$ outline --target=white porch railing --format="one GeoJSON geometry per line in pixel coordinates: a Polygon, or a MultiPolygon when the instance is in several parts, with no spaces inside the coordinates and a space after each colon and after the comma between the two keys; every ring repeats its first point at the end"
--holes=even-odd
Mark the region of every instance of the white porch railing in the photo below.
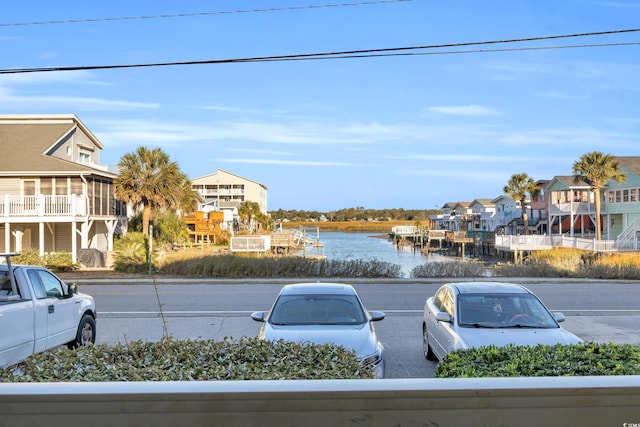
{"type": "Polygon", "coordinates": [[[402,236],[403,235],[414,235],[418,230],[419,229],[415,226],[411,225],[408,225],[404,226],[393,226],[392,228],[392,232],[393,234],[402,236]]]}
{"type": "Polygon", "coordinates": [[[0,216],[9,217],[16,217],[39,216],[49,217],[56,216],[65,216],[69,217],[86,215],[86,205],[84,197],[77,195],[44,195],[20,196],[4,195],[0,200],[0,216]]]}
{"type": "Polygon", "coordinates": [[[531,250],[550,249],[556,247],[566,247],[592,251],[599,252],[607,252],[635,250],[612,240],[601,240],[570,237],[562,235],[549,236],[533,235],[495,235],[495,245],[496,249],[512,250],[531,250]]]}
{"type": "MultiPolygon", "coordinates": [[[[550,205],[549,210],[550,215],[565,214],[595,214],[595,207],[592,203],[586,202],[566,202],[568,203],[552,204],[550,205]]],[[[602,204],[601,209],[601,214],[606,213],[606,204],[602,204]]]]}
{"type": "Polygon", "coordinates": [[[235,236],[231,238],[230,243],[230,250],[233,252],[265,252],[271,250],[271,240],[270,235],[257,235],[253,236],[235,236]]]}

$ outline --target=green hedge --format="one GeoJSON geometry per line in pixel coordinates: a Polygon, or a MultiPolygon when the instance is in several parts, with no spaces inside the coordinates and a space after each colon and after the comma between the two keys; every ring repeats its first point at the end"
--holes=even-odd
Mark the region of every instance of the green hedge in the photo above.
{"type": "Polygon", "coordinates": [[[489,346],[452,352],[439,363],[435,372],[435,378],[482,377],[578,376],[623,375],[640,375],[640,346],[626,344],[622,345],[612,343],[604,344],[590,342],[568,345],[509,346],[503,347],[489,346]]]}
{"type": "Polygon", "coordinates": [[[12,257],[12,263],[15,264],[42,266],[47,268],[55,272],[64,272],[75,271],[80,267],[79,263],[73,263],[71,253],[65,252],[48,253],[41,257],[38,249],[30,248],[22,251],[18,256],[12,257]]]}
{"type": "Polygon", "coordinates": [[[304,379],[359,379],[372,378],[372,371],[360,364],[353,351],[331,344],[319,345],[280,341],[266,341],[253,337],[237,340],[225,339],[221,341],[209,340],[175,340],[168,337],[157,342],[136,341],[110,346],[103,344],[72,350],[63,347],[47,352],[34,355],[19,364],[0,370],[0,382],[84,382],[107,381],[158,381],[225,380],[304,379]]]}

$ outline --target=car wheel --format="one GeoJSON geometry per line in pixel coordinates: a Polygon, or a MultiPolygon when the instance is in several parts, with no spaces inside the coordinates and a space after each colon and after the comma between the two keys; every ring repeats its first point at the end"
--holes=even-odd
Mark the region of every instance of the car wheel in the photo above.
{"type": "Polygon", "coordinates": [[[423,325],[423,352],[426,359],[432,361],[438,361],[437,357],[430,346],[428,340],[428,335],[426,325],[423,325]]]}
{"type": "Polygon", "coordinates": [[[75,339],[67,344],[67,347],[71,349],[75,349],[79,347],[91,345],[95,343],[96,331],[96,325],[95,321],[93,317],[87,314],[85,314],[80,321],[75,339]]]}

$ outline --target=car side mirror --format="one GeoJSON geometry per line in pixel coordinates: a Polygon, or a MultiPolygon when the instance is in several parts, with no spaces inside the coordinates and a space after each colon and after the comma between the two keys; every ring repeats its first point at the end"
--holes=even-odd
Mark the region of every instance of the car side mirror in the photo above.
{"type": "Polygon", "coordinates": [[[67,292],[66,297],[70,298],[71,297],[75,294],[77,294],[77,284],[75,283],[69,283],[71,284],[67,284],[67,292]]]}
{"type": "Polygon", "coordinates": [[[384,319],[386,315],[385,314],[384,312],[378,311],[373,311],[370,313],[371,317],[371,321],[379,321],[384,319]]]}
{"type": "Polygon", "coordinates": [[[561,312],[554,312],[553,315],[555,319],[558,323],[563,322],[565,321],[565,317],[563,313],[561,312]]]}
{"type": "Polygon", "coordinates": [[[263,311],[258,311],[260,312],[255,312],[251,314],[251,318],[256,321],[263,322],[265,321],[265,312],[263,311]]]}
{"type": "Polygon", "coordinates": [[[452,319],[448,312],[438,312],[436,315],[436,321],[441,322],[451,323],[452,321],[452,319]]]}

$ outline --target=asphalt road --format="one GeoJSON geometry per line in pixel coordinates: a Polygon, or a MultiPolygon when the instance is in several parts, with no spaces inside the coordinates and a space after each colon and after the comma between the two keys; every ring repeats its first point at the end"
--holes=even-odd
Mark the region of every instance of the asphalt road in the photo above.
{"type": "MultiPolygon", "coordinates": [[[[238,338],[242,336],[256,336],[261,325],[250,318],[251,311],[268,310],[283,282],[248,281],[195,281],[162,279],[155,286],[149,281],[132,282],[117,284],[104,280],[78,282],[80,290],[95,296],[98,312],[98,343],[111,343],[138,340],[157,340],[163,336],[164,330],[174,338],[211,339],[238,338]]],[[[587,341],[640,344],[640,336],[637,326],[640,322],[640,283],[632,282],[518,280],[539,296],[551,311],[563,311],[567,319],[562,326],[587,341]]],[[[432,377],[436,364],[425,360],[422,353],[421,330],[422,311],[425,299],[434,293],[440,285],[438,281],[420,282],[405,280],[390,282],[380,281],[347,280],[357,289],[367,309],[384,311],[388,316],[382,321],[376,323],[376,330],[385,348],[388,378],[413,378],[432,377]]]]}

